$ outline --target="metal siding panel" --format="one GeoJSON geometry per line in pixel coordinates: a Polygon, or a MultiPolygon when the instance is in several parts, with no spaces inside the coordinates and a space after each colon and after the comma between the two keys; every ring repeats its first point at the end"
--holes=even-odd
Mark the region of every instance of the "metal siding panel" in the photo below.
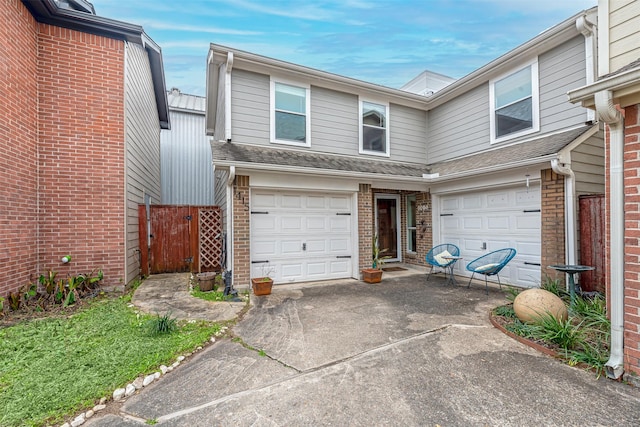
{"type": "Polygon", "coordinates": [[[211,148],[205,129],[205,115],[170,110],[172,129],[161,133],[162,157],[161,155],[163,204],[200,205],[214,205],[214,183],[211,148]]]}

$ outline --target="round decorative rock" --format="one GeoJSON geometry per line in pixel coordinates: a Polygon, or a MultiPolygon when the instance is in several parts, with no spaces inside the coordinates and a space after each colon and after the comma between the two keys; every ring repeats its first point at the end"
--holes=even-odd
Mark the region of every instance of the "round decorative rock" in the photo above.
{"type": "Polygon", "coordinates": [[[513,304],[513,308],[518,319],[524,322],[535,322],[540,316],[544,316],[547,313],[551,313],[556,319],[564,321],[568,318],[568,310],[562,299],[550,292],[539,288],[532,288],[519,293],[516,297],[513,304]]]}

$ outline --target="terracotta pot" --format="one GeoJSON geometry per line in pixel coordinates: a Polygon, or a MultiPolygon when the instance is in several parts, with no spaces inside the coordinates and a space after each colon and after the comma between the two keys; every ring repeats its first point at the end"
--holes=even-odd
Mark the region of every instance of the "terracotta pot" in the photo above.
{"type": "Polygon", "coordinates": [[[259,296],[272,294],[271,293],[273,282],[273,280],[267,277],[268,278],[255,278],[251,279],[254,295],[259,296]]]}
{"type": "Polygon", "coordinates": [[[362,272],[362,280],[368,283],[377,283],[381,282],[382,275],[383,271],[380,269],[376,269],[370,268],[368,269],[363,269],[362,272]]]}

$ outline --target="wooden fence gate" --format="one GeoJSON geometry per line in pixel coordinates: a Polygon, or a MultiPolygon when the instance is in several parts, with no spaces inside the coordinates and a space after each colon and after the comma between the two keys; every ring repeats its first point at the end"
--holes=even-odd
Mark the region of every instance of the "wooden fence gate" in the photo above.
{"type": "Polygon", "coordinates": [[[606,231],[605,218],[605,198],[603,194],[598,194],[594,195],[589,195],[579,196],[580,247],[580,264],[596,267],[595,270],[586,272],[580,274],[580,286],[583,291],[598,291],[604,295],[607,272],[607,266],[605,262],[605,235],[606,231]]]}
{"type": "Polygon", "coordinates": [[[220,207],[214,206],[193,206],[153,205],[149,206],[149,216],[145,205],[139,205],[139,229],[141,256],[141,269],[143,275],[178,272],[190,272],[217,271],[221,270],[220,261],[223,249],[222,219],[220,207]]]}

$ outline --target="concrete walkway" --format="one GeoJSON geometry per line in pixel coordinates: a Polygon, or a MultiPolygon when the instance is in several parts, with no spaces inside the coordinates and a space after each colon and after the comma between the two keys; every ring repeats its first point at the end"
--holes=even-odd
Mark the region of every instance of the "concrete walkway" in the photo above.
{"type": "Polygon", "coordinates": [[[125,403],[110,404],[110,413],[88,420],[87,426],[139,426],[150,420],[164,426],[244,426],[325,425],[350,426],[392,425],[413,426],[636,426],[640,424],[640,391],[627,385],[596,377],[593,373],[570,367],[511,339],[489,325],[488,314],[490,309],[505,302],[505,296],[494,287],[486,297],[482,285],[470,288],[445,286],[442,278],[433,278],[427,283],[425,275],[409,271],[398,274],[386,274],[381,284],[371,285],[352,280],[301,286],[277,286],[269,297],[252,297],[252,308],[232,330],[241,341],[224,339],[206,347],[176,369],[128,399],[125,403]]]}

